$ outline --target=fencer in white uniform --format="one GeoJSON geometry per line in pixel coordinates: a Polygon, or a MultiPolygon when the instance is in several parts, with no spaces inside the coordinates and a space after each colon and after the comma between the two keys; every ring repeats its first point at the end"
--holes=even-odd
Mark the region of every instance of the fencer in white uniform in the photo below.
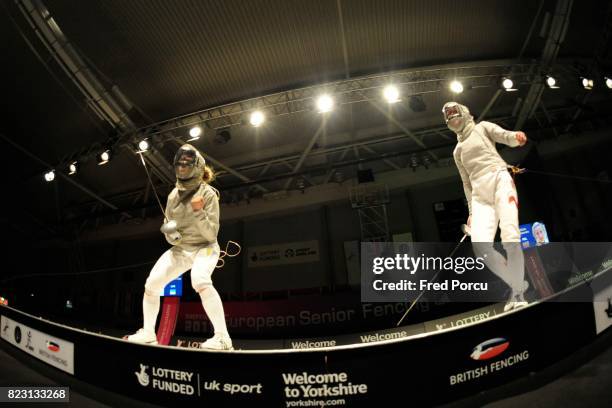
{"type": "Polygon", "coordinates": [[[520,234],[518,216],[518,195],[512,178],[508,170],[507,164],[498,153],[494,143],[501,143],[513,147],[525,145],[527,138],[522,131],[508,131],[493,123],[482,121],[476,124],[467,107],[455,102],[447,102],[443,108],[444,118],[449,129],[457,134],[457,143],[453,154],[462,182],[469,210],[469,217],[467,223],[471,230],[471,238],[477,257],[486,254],[485,262],[489,269],[507,284],[511,290],[511,294],[505,306],[506,311],[526,305],[524,294],[528,284],[524,279],[524,259],[520,244],[520,234]],[[499,225],[501,238],[506,253],[506,257],[493,248],[493,242],[499,225]]]}
{"type": "Polygon", "coordinates": [[[161,230],[171,247],[157,261],[146,280],[143,301],[143,327],[134,334],[125,337],[128,341],[153,344],[157,344],[155,327],[160,305],[160,294],[166,285],[191,268],[191,285],[200,296],[205,311],[214,329],[214,336],[200,345],[204,349],[232,350],[232,342],[227,330],[223,306],[220,296],[212,283],[211,276],[216,267],[220,253],[217,237],[219,226],[219,196],[217,190],[208,184],[214,176],[212,170],[206,166],[204,157],[191,145],[185,144],[177,152],[174,159],[174,165],[177,179],[175,188],[171,192],[168,197],[165,213],[166,218],[161,230]]]}

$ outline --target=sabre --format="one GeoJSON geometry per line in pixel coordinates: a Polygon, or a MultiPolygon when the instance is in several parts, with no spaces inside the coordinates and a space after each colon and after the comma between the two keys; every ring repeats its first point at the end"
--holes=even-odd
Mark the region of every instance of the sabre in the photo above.
{"type": "MultiPolygon", "coordinates": [[[[465,224],[461,225],[461,230],[464,234],[458,243],[455,247],[447,257],[452,257],[457,250],[465,240],[471,233],[470,227],[465,224]]],[[[422,290],[415,300],[412,301],[409,307],[398,322],[397,321],[396,327],[400,325],[405,318],[415,305],[424,294],[426,290],[422,290]]],[[[429,281],[428,283],[434,281],[437,277],[441,271],[438,271],[429,281]]]]}

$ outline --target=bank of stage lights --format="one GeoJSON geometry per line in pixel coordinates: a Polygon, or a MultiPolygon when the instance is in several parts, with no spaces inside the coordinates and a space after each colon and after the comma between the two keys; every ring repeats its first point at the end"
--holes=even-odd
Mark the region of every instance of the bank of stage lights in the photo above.
{"type": "Polygon", "coordinates": [[[78,165],[77,161],[73,161],[75,162],[70,163],[68,167],[68,173],[69,175],[73,175],[77,173],[78,169],[78,165]]]}
{"type": "Polygon", "coordinates": [[[149,148],[149,144],[147,140],[145,139],[144,139],[139,142],[138,147],[141,152],[144,152],[148,150],[149,148]]]}
{"type": "Polygon", "coordinates": [[[383,93],[383,95],[388,104],[393,104],[401,101],[400,96],[400,94],[398,88],[394,85],[388,85],[384,88],[383,93]]]}
{"type": "MultiPolygon", "coordinates": [[[[330,113],[334,108],[335,102],[331,95],[327,94],[321,94],[315,99],[316,110],[320,113],[330,113]]],[[[385,101],[389,104],[393,104],[401,101],[400,96],[400,91],[396,85],[390,84],[383,88],[382,95],[385,101]]],[[[260,110],[254,110],[249,116],[249,121],[250,125],[256,128],[262,126],[266,119],[265,113],[260,110]]],[[[514,81],[508,76],[500,78],[500,88],[508,92],[517,91],[514,81]]],[[[465,90],[464,85],[458,80],[454,80],[449,83],[449,90],[455,94],[460,94],[465,90]]],[[[189,131],[189,142],[199,139],[202,133],[202,128],[199,126],[192,126],[189,131]]],[[[98,155],[98,165],[102,165],[106,164],[110,161],[111,155],[110,150],[105,150],[98,155]]],[[[549,89],[558,89],[557,79],[550,75],[546,75],[544,82],[549,89]]],[[[585,90],[592,90],[595,84],[592,78],[584,77],[580,77],[581,84],[585,90]]],[[[146,139],[142,139],[137,146],[137,153],[142,153],[148,151],[150,147],[150,142],[146,139]]],[[[68,174],[73,175],[77,173],[79,164],[75,161],[68,165],[68,174]]],[[[52,182],[55,178],[55,170],[50,170],[43,175],[47,182],[52,182]]],[[[612,89],[612,77],[605,76],[603,81],[608,89],[612,89]]]]}
{"type": "Polygon", "coordinates": [[[103,165],[107,164],[110,160],[111,156],[111,154],[110,150],[105,150],[98,155],[98,165],[103,165]]]}
{"type": "Polygon", "coordinates": [[[334,102],[331,96],[327,94],[323,94],[318,97],[316,103],[317,109],[319,113],[327,113],[332,111],[334,106],[334,102]]]}
{"type": "MultiPolygon", "coordinates": [[[[517,91],[518,89],[513,85],[515,85],[513,81],[510,77],[505,77],[501,79],[501,88],[508,92],[517,91]]],[[[462,83],[457,80],[452,80],[449,85],[449,90],[453,93],[458,94],[464,92],[464,87],[462,83]]],[[[595,83],[593,79],[585,77],[580,77],[581,85],[587,90],[592,90],[595,83]]],[[[558,89],[559,87],[556,80],[553,76],[547,75],[545,78],[545,84],[551,89],[558,89]]],[[[608,89],[612,89],[612,79],[609,77],[605,77],[605,84],[608,89]]]]}
{"type": "Polygon", "coordinates": [[[265,120],[265,116],[262,112],[258,110],[251,113],[249,121],[252,126],[258,128],[256,127],[260,127],[263,124],[265,120]]]}
{"type": "Polygon", "coordinates": [[[502,87],[505,91],[510,92],[516,91],[519,89],[515,88],[514,89],[514,84],[511,78],[503,78],[502,83],[502,87]]]}
{"type": "Polygon", "coordinates": [[[191,128],[190,127],[189,134],[190,138],[186,141],[190,142],[199,139],[202,132],[202,128],[199,126],[195,126],[191,128]]]}
{"type": "Polygon", "coordinates": [[[48,182],[50,182],[54,180],[55,178],[55,172],[54,170],[50,170],[44,174],[44,179],[48,182]]]}

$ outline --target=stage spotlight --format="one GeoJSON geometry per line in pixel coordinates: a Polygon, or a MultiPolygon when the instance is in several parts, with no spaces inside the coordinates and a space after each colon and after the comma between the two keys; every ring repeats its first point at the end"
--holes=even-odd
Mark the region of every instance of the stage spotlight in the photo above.
{"type": "Polygon", "coordinates": [[[427,109],[426,105],[421,95],[414,95],[409,98],[408,106],[413,110],[412,111],[416,113],[421,112],[425,112],[427,109]]]}
{"type": "Polygon", "coordinates": [[[456,80],[455,80],[451,82],[449,87],[451,91],[452,92],[457,94],[462,93],[464,89],[462,83],[456,80]]]}
{"type": "Polygon", "coordinates": [[[254,127],[258,127],[262,125],[265,120],[265,116],[262,112],[258,110],[251,113],[250,118],[250,124],[254,127]]]}
{"type": "Polygon", "coordinates": [[[582,86],[587,90],[592,90],[594,85],[594,81],[593,80],[588,78],[582,77],[582,86]]]}
{"type": "Polygon", "coordinates": [[[108,163],[111,157],[111,153],[110,150],[106,150],[102,152],[101,152],[98,157],[98,165],[103,165],[108,163]]]}
{"type": "Polygon", "coordinates": [[[383,93],[385,99],[386,99],[387,103],[391,104],[396,103],[400,101],[399,96],[399,91],[397,87],[393,85],[388,85],[384,88],[383,93]]]}
{"type": "Polygon", "coordinates": [[[44,174],[45,181],[50,182],[54,180],[55,178],[55,174],[54,170],[51,170],[44,174]]]}
{"type": "Polygon", "coordinates": [[[77,161],[73,161],[75,162],[70,163],[68,167],[69,173],[67,174],[72,175],[73,175],[77,173],[78,168],[77,161]]]}
{"type": "Polygon", "coordinates": [[[420,162],[416,154],[412,154],[410,158],[410,162],[409,164],[413,171],[414,173],[420,164],[420,162]]]}
{"type": "Polygon", "coordinates": [[[555,78],[551,76],[547,76],[546,78],[546,82],[547,86],[551,89],[557,89],[560,87],[556,85],[556,81],[555,78]]]}
{"type": "Polygon", "coordinates": [[[194,126],[189,130],[189,134],[192,139],[189,140],[194,140],[199,138],[202,132],[202,128],[199,126],[194,126]]]}
{"type": "Polygon", "coordinates": [[[298,178],[296,183],[298,188],[301,192],[303,195],[305,192],[305,180],[302,178],[298,178]]]}
{"type": "Polygon", "coordinates": [[[513,81],[509,78],[503,78],[502,81],[502,86],[505,91],[510,92],[517,91],[517,89],[513,87],[514,85],[513,81]]]}
{"type": "Polygon", "coordinates": [[[147,151],[149,148],[150,147],[148,142],[145,138],[138,143],[138,147],[139,151],[136,153],[139,153],[147,151]]]}
{"type": "Polygon", "coordinates": [[[612,78],[606,77],[605,78],[605,82],[606,86],[610,89],[612,89],[612,78]]]}
{"type": "Polygon", "coordinates": [[[228,143],[231,139],[231,134],[228,127],[224,129],[221,129],[217,130],[216,134],[214,139],[217,144],[224,144],[228,143]]]}
{"type": "Polygon", "coordinates": [[[330,112],[333,108],[333,100],[330,95],[325,94],[320,96],[319,96],[317,100],[317,108],[319,113],[325,113],[330,112]]]}

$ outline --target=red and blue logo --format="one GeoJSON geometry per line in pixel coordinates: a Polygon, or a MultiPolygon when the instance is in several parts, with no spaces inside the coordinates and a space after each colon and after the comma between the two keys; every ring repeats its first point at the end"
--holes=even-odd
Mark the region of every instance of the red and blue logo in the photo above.
{"type": "Polygon", "coordinates": [[[60,348],[59,344],[55,343],[51,341],[47,341],[47,347],[50,351],[57,352],[61,349],[60,348]]]}
{"type": "Polygon", "coordinates": [[[477,360],[487,360],[495,357],[501,354],[508,348],[510,343],[504,338],[496,338],[485,341],[479,344],[475,347],[470,355],[472,359],[477,360]]]}

